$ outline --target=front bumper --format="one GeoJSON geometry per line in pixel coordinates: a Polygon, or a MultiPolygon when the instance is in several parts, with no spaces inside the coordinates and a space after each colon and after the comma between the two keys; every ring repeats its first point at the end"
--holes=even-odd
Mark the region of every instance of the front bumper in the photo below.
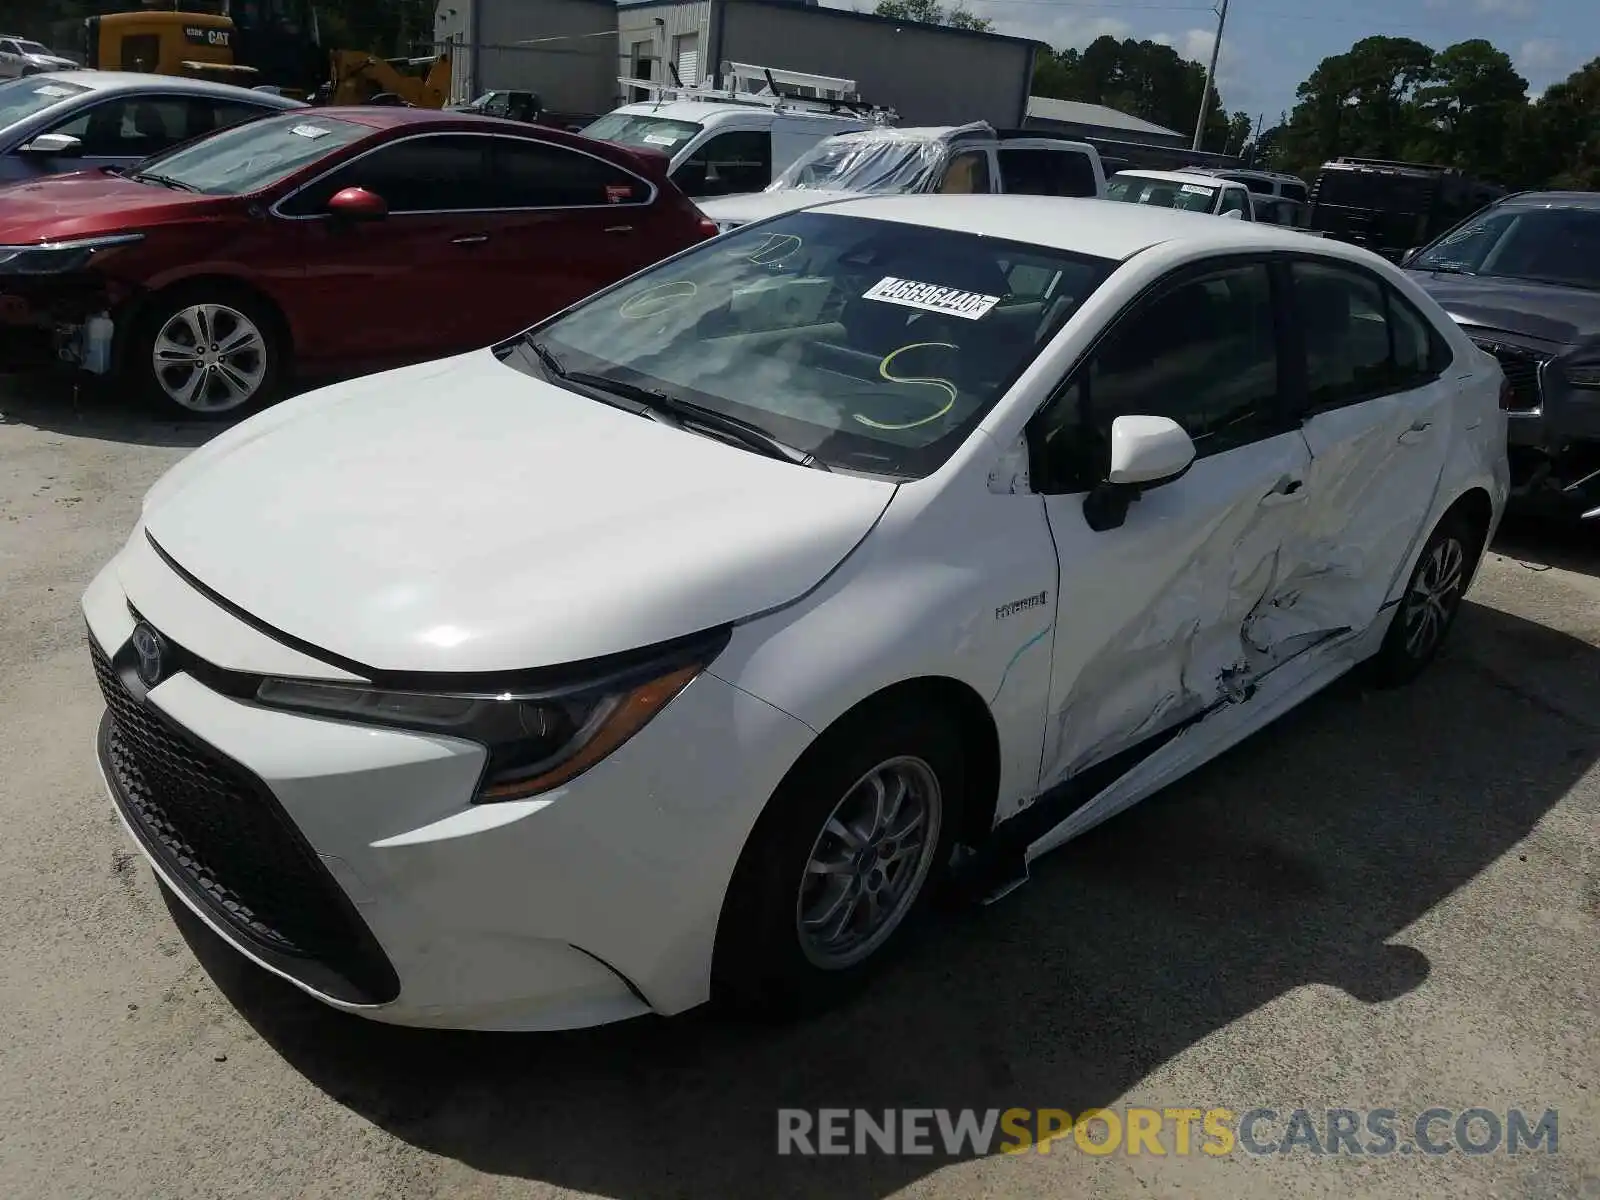
{"type": "MultiPolygon", "coordinates": [[[[85,593],[84,608],[109,709],[99,745],[103,773],[119,814],[160,878],[208,925],[248,958],[334,1007],[395,1023],[458,1028],[520,1030],[569,1028],[686,1009],[707,998],[717,918],[734,864],[763,801],[813,735],[801,722],[705,674],[627,744],[569,785],[527,802],[472,804],[483,759],[482,747],[455,739],[285,713],[225,695],[188,673],[174,674],[143,694],[126,649],[140,599],[124,590],[115,561],[85,593]]],[[[162,630],[181,645],[183,628],[162,630]]]]}
{"type": "Polygon", "coordinates": [[[50,356],[65,364],[99,375],[110,374],[116,324],[112,315],[122,310],[131,294],[88,274],[72,274],[57,276],[0,276],[0,329],[5,335],[0,344],[20,344],[24,339],[47,349],[50,356]]]}

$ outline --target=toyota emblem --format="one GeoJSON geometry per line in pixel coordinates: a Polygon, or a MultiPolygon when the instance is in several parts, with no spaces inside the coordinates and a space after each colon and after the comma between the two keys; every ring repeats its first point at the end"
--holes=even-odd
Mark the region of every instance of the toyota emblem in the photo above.
{"type": "Polygon", "coordinates": [[[163,660],[165,644],[160,634],[146,623],[141,622],[134,629],[131,640],[138,657],[137,671],[140,678],[147,687],[153,687],[160,682],[165,665],[163,660]]]}

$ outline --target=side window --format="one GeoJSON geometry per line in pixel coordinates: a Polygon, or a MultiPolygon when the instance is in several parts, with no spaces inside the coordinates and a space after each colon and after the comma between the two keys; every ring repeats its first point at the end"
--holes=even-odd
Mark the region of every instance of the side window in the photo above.
{"type": "Polygon", "coordinates": [[[938,193],[957,194],[987,193],[991,191],[990,176],[987,150],[963,151],[952,156],[937,188],[938,193]]]}
{"type": "Polygon", "coordinates": [[[1088,157],[1080,152],[1032,147],[1007,148],[1002,146],[998,152],[1001,189],[1007,193],[1077,197],[1092,197],[1096,195],[1095,176],[1088,157]]]}
{"type": "Polygon", "coordinates": [[[594,156],[532,139],[494,138],[495,168],[492,207],[514,208],[594,207],[648,202],[651,190],[642,180],[594,156]]]}
{"type": "Polygon", "coordinates": [[[1279,367],[1270,275],[1264,263],[1226,267],[1186,278],[1126,312],[1036,419],[1030,434],[1049,492],[1084,491],[1103,479],[1109,464],[1110,429],[1116,417],[1127,415],[1168,416],[1181,425],[1195,442],[1198,457],[1220,454],[1281,431],[1279,367]]]}
{"type": "Polygon", "coordinates": [[[1305,348],[1308,401],[1313,410],[1332,408],[1414,388],[1440,373],[1448,358],[1448,347],[1425,320],[1393,290],[1364,273],[1333,264],[1296,261],[1291,268],[1295,310],[1299,319],[1305,348]]]}
{"type": "Polygon", "coordinates": [[[489,183],[489,138],[470,136],[419,136],[392,143],[361,157],[308,186],[285,203],[282,210],[291,215],[319,215],[334,194],[348,187],[361,187],[383,198],[392,213],[474,210],[493,206],[489,183]]]}
{"type": "Polygon", "coordinates": [[[190,136],[197,136],[223,129],[277,110],[250,104],[229,101],[198,100],[190,102],[191,121],[190,136]]]}
{"type": "Polygon", "coordinates": [[[1448,344],[1435,328],[1406,300],[1392,288],[1386,287],[1387,312],[1392,336],[1397,385],[1401,388],[1421,386],[1439,376],[1448,366],[1452,357],[1448,344]]]}
{"type": "Polygon", "coordinates": [[[1250,213],[1246,198],[1246,190],[1240,187],[1224,188],[1218,210],[1218,214],[1236,211],[1248,217],[1250,213]]]}
{"type": "Polygon", "coordinates": [[[136,34],[124,36],[121,41],[119,66],[121,70],[147,73],[154,72],[159,64],[161,53],[161,35],[153,34],[136,34]]]}
{"type": "Polygon", "coordinates": [[[1303,204],[1307,202],[1308,197],[1306,188],[1298,183],[1284,183],[1281,188],[1280,194],[1284,197],[1303,204]]]}
{"type": "Polygon", "coordinates": [[[189,116],[186,101],[174,98],[131,98],[111,100],[96,105],[48,131],[78,138],[83,144],[83,155],[91,157],[143,158],[187,139],[189,116]]]}
{"type": "Polygon", "coordinates": [[[772,179],[772,134],[766,130],[742,130],[727,132],[711,137],[673,173],[674,182],[690,197],[704,197],[762,191],[772,179]]]}

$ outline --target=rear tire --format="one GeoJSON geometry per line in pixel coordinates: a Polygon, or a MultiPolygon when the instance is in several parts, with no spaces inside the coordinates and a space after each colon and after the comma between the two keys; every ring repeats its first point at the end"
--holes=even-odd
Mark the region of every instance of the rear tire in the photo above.
{"type": "Polygon", "coordinates": [[[1462,513],[1447,513],[1425,543],[1382,644],[1371,665],[1371,679],[1379,687],[1396,687],[1413,681],[1436,658],[1456,618],[1482,548],[1482,539],[1462,513]]]}
{"type": "Polygon", "coordinates": [[[279,314],[268,304],[247,291],[218,283],[205,282],[176,288],[153,297],[137,321],[123,369],[136,390],[165,417],[192,420],[235,419],[276,400],[281,381],[287,376],[288,340],[279,314]]]}
{"type": "Polygon", "coordinates": [[[961,823],[967,783],[960,728],[943,712],[896,703],[851,716],[818,739],[775,791],[741,855],[721,913],[713,969],[713,999],[734,1010],[784,1018],[824,1008],[857,991],[910,939],[946,872],[961,823]]]}

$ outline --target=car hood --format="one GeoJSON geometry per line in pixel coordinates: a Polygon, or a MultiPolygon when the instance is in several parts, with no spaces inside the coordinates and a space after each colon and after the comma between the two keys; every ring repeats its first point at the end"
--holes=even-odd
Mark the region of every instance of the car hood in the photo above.
{"type": "Polygon", "coordinates": [[[25,56],[32,65],[41,66],[56,70],[69,69],[75,69],[80,65],[73,60],[65,57],[54,55],[29,54],[25,56]]]}
{"type": "Polygon", "coordinates": [[[562,664],[638,648],[772,609],[800,597],[827,576],[867,535],[895,492],[892,484],[797,466],[649,420],[523,374],[485,350],[312,392],[242,423],[178,464],[145,500],[144,529],[171,561],[210,591],[266,626],[376,670],[432,672],[502,671],[562,664]]]}
{"type": "Polygon", "coordinates": [[[744,224],[780,215],[814,205],[834,201],[860,198],[860,193],[803,189],[788,189],[772,192],[761,192],[725,197],[699,202],[698,206],[712,221],[744,224]]]}
{"type": "Polygon", "coordinates": [[[96,235],[233,207],[233,198],[198,195],[132,181],[99,169],[44,176],[0,188],[0,244],[26,243],[96,235]]]}
{"type": "Polygon", "coordinates": [[[1600,292],[1510,279],[1412,271],[1413,278],[1458,322],[1520,335],[1555,345],[1568,346],[1600,339],[1600,292]]]}

